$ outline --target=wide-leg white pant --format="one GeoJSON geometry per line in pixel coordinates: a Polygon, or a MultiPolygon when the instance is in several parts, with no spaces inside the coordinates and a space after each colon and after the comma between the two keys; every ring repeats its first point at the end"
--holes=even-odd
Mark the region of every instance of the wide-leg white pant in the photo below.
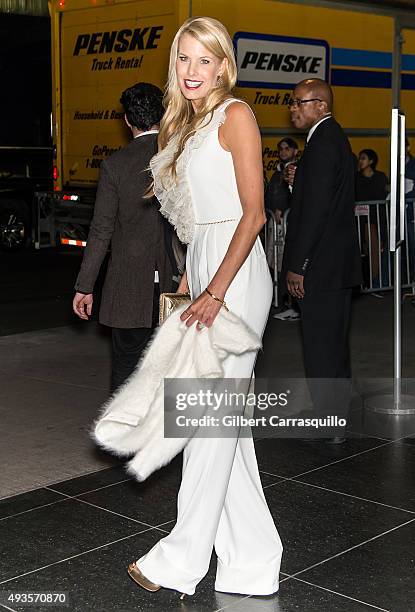
{"type": "MultiPolygon", "coordinates": [[[[218,557],[215,590],[227,592],[256,595],[267,595],[277,592],[282,549],[282,544],[265,500],[260,479],[252,438],[193,438],[184,449],[183,473],[178,498],[178,515],[176,524],[171,533],[161,540],[145,555],[136,562],[147,579],[158,584],[190,595],[195,592],[195,587],[208,571],[213,545],[218,557]]],[[[252,355],[244,355],[237,360],[252,358],[252,355]]]]}

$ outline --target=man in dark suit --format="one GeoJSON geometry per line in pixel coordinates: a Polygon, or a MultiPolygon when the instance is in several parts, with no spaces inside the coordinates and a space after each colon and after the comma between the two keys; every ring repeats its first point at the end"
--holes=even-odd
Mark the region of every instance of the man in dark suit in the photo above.
{"type": "Polygon", "coordinates": [[[157,323],[159,292],[173,291],[174,256],[172,252],[170,226],[161,216],[155,198],[143,198],[152,182],[148,169],[150,159],[157,152],[157,131],[163,114],[162,93],[156,86],[146,83],[139,83],[124,91],[120,99],[125,111],[125,120],[133,136],[133,140],[102,163],[93,218],[81,267],[75,286],[76,292],[73,302],[74,312],[82,319],[88,319],[92,311],[94,286],[101,266],[111,242],[111,255],[105,280],[99,316],[99,322],[112,328],[112,370],[111,389],[115,390],[132,373],[157,323]]]}
{"type": "Polygon", "coordinates": [[[283,264],[283,271],[289,293],[300,301],[304,351],[305,374],[308,379],[330,379],[334,385],[330,390],[324,385],[316,385],[311,382],[310,387],[315,406],[323,415],[336,414],[340,409],[343,417],[350,397],[342,384],[336,386],[336,379],[347,381],[351,376],[348,340],[352,287],[361,283],[361,265],[354,212],[354,163],[350,145],[341,127],[332,116],[333,95],[329,86],[320,79],[304,80],[296,86],[290,108],[292,122],[297,129],[308,130],[307,141],[303,156],[295,172],[283,264]],[[337,398],[333,403],[333,392],[337,398]]]}

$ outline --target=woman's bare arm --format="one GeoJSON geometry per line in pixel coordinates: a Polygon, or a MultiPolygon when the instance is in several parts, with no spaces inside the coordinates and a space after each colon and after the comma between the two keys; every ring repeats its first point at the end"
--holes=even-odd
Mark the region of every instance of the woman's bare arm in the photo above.
{"type": "Polygon", "coordinates": [[[189,288],[187,280],[187,273],[185,270],[181,278],[179,285],[177,289],[177,293],[187,293],[189,292],[189,288]]]}

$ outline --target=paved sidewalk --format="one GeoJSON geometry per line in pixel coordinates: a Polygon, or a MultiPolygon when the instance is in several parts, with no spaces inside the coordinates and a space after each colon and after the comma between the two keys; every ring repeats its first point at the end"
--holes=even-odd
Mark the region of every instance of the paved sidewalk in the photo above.
{"type": "MultiPolygon", "coordinates": [[[[384,435],[356,436],[339,446],[288,439],[262,439],[255,444],[265,495],[284,544],[280,594],[261,598],[214,592],[215,558],[213,554],[210,570],[193,597],[181,602],[177,593],[164,589],[151,595],[133,584],[126,572],[127,563],[143,554],[174,525],[181,464],[180,457],[141,484],[130,479],[119,462],[95,449],[88,437],[89,428],[108,392],[109,370],[109,339],[96,324],[92,323],[1,337],[0,396],[0,416],[2,424],[0,491],[0,591],[69,592],[69,610],[102,612],[171,611],[213,612],[226,609],[241,612],[355,612],[375,610],[397,612],[414,610],[413,556],[415,544],[415,437],[396,438],[395,417],[384,417],[384,435]]],[[[351,339],[354,373],[357,378],[389,377],[393,371],[392,295],[380,300],[366,296],[355,300],[351,339]]],[[[270,319],[257,365],[257,376],[302,377],[300,323],[270,319]]],[[[415,376],[415,309],[409,304],[404,304],[404,376],[415,376]]],[[[19,611],[50,610],[46,606],[26,607],[8,603],[4,609],[19,611]]]]}
{"type": "Polygon", "coordinates": [[[96,448],[89,438],[88,431],[100,407],[107,397],[110,366],[110,350],[108,338],[95,323],[82,327],[78,325],[0,337],[0,353],[2,357],[0,369],[0,420],[3,433],[0,448],[0,497],[28,490],[67,478],[94,471],[114,464],[114,459],[96,448]]]}

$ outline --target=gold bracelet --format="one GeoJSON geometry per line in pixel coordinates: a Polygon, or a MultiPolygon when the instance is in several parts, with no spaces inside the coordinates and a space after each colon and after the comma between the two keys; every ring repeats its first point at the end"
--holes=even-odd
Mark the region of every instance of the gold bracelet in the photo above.
{"type": "Polygon", "coordinates": [[[207,288],[205,289],[209,296],[213,298],[215,300],[221,303],[224,308],[228,311],[228,308],[225,301],[221,299],[216,296],[207,288]]]}

